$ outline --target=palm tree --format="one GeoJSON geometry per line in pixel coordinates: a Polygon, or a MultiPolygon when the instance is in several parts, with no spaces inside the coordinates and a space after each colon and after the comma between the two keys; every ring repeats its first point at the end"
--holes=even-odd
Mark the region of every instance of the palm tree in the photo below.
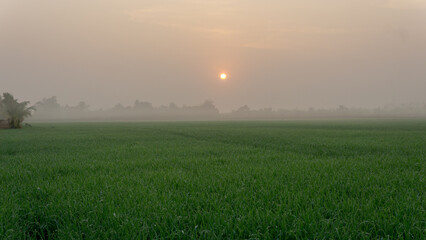
{"type": "Polygon", "coordinates": [[[24,119],[30,116],[31,116],[31,111],[35,110],[35,107],[29,107],[27,106],[31,103],[27,101],[26,101],[19,103],[17,99],[16,99],[9,93],[4,93],[3,98],[0,102],[0,111],[8,118],[8,122],[11,128],[20,128],[22,127],[22,123],[24,119]]]}

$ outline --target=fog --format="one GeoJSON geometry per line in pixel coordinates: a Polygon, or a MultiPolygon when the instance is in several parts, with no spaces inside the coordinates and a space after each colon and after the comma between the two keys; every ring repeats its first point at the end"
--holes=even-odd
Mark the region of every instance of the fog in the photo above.
{"type": "Polygon", "coordinates": [[[170,1],[148,0],[143,1],[129,0],[72,0],[1,0],[0,5],[0,92],[10,92],[20,99],[35,103],[47,97],[57,96],[59,104],[73,106],[84,100],[92,110],[112,108],[118,104],[133,107],[135,100],[151,102],[157,108],[174,103],[179,106],[197,106],[210,99],[219,112],[229,112],[247,104],[253,109],[267,108],[280,109],[337,108],[341,105],[351,109],[360,108],[372,109],[382,106],[410,103],[421,104],[426,102],[426,1],[420,0],[272,0],[268,1],[248,0],[192,0],[170,1]],[[228,78],[224,81],[219,78],[221,72],[228,73],[228,78]]]}

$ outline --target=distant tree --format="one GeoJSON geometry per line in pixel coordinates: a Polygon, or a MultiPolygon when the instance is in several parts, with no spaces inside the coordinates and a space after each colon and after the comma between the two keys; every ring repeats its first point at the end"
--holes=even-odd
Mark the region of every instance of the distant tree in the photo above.
{"type": "Polygon", "coordinates": [[[343,105],[339,105],[338,110],[339,111],[348,111],[349,109],[343,105]]]}
{"type": "Polygon", "coordinates": [[[90,106],[86,103],[84,101],[80,101],[79,103],[75,108],[79,111],[88,111],[90,106]]]}
{"type": "Polygon", "coordinates": [[[30,103],[26,101],[19,103],[17,99],[16,99],[9,93],[4,93],[0,105],[1,112],[6,116],[9,124],[11,128],[20,128],[22,127],[22,123],[24,119],[30,116],[32,111],[35,110],[35,107],[27,107],[30,103]]]}
{"type": "Polygon", "coordinates": [[[202,103],[200,107],[205,110],[208,110],[217,111],[217,109],[213,102],[214,101],[209,100],[205,100],[207,101],[204,101],[203,105],[202,103]]]}
{"type": "Polygon", "coordinates": [[[238,111],[236,112],[249,112],[250,110],[250,108],[246,105],[242,106],[236,110],[238,111]]]}
{"type": "Polygon", "coordinates": [[[115,111],[122,111],[126,109],[121,103],[117,104],[110,110],[115,111]]]}
{"type": "Polygon", "coordinates": [[[38,111],[59,111],[61,107],[59,103],[57,101],[57,97],[55,96],[53,96],[49,98],[44,98],[44,99],[36,103],[35,107],[36,106],[38,111]]]}
{"type": "Polygon", "coordinates": [[[40,101],[35,104],[36,109],[37,107],[37,113],[36,111],[35,117],[42,117],[55,118],[60,116],[61,109],[61,105],[57,102],[57,96],[53,96],[49,98],[44,98],[40,101]]]}
{"type": "Polygon", "coordinates": [[[152,103],[148,102],[147,102],[136,100],[134,104],[134,109],[141,110],[153,109],[153,107],[152,103]]]}
{"type": "Polygon", "coordinates": [[[173,102],[169,104],[169,109],[178,109],[178,106],[173,102]]]}
{"type": "Polygon", "coordinates": [[[85,112],[89,111],[89,107],[91,107],[83,101],[80,101],[76,106],[72,106],[66,105],[63,109],[68,112],[71,113],[78,113],[85,112]]]}

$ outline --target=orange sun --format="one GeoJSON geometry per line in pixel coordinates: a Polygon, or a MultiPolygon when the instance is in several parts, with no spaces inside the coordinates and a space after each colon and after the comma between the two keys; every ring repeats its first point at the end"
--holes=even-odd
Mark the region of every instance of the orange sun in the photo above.
{"type": "Polygon", "coordinates": [[[221,73],[220,76],[221,81],[222,80],[226,80],[227,78],[227,74],[225,73],[221,73]]]}

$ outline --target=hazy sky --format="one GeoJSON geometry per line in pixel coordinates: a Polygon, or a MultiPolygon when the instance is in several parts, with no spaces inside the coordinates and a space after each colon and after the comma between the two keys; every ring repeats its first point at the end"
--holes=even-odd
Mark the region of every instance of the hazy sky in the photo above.
{"type": "Polygon", "coordinates": [[[335,107],[341,104],[356,107],[373,107],[390,103],[411,102],[426,102],[426,0],[184,0],[176,1],[147,0],[0,0],[0,92],[9,91],[22,100],[36,101],[53,95],[57,95],[61,104],[76,104],[82,99],[95,108],[107,108],[117,103],[132,104],[136,99],[150,101],[157,105],[171,103],[193,105],[210,98],[223,112],[247,104],[253,108],[264,107],[284,108],[335,107]],[[227,81],[221,81],[218,76],[222,71],[229,74],[227,81]]]}

